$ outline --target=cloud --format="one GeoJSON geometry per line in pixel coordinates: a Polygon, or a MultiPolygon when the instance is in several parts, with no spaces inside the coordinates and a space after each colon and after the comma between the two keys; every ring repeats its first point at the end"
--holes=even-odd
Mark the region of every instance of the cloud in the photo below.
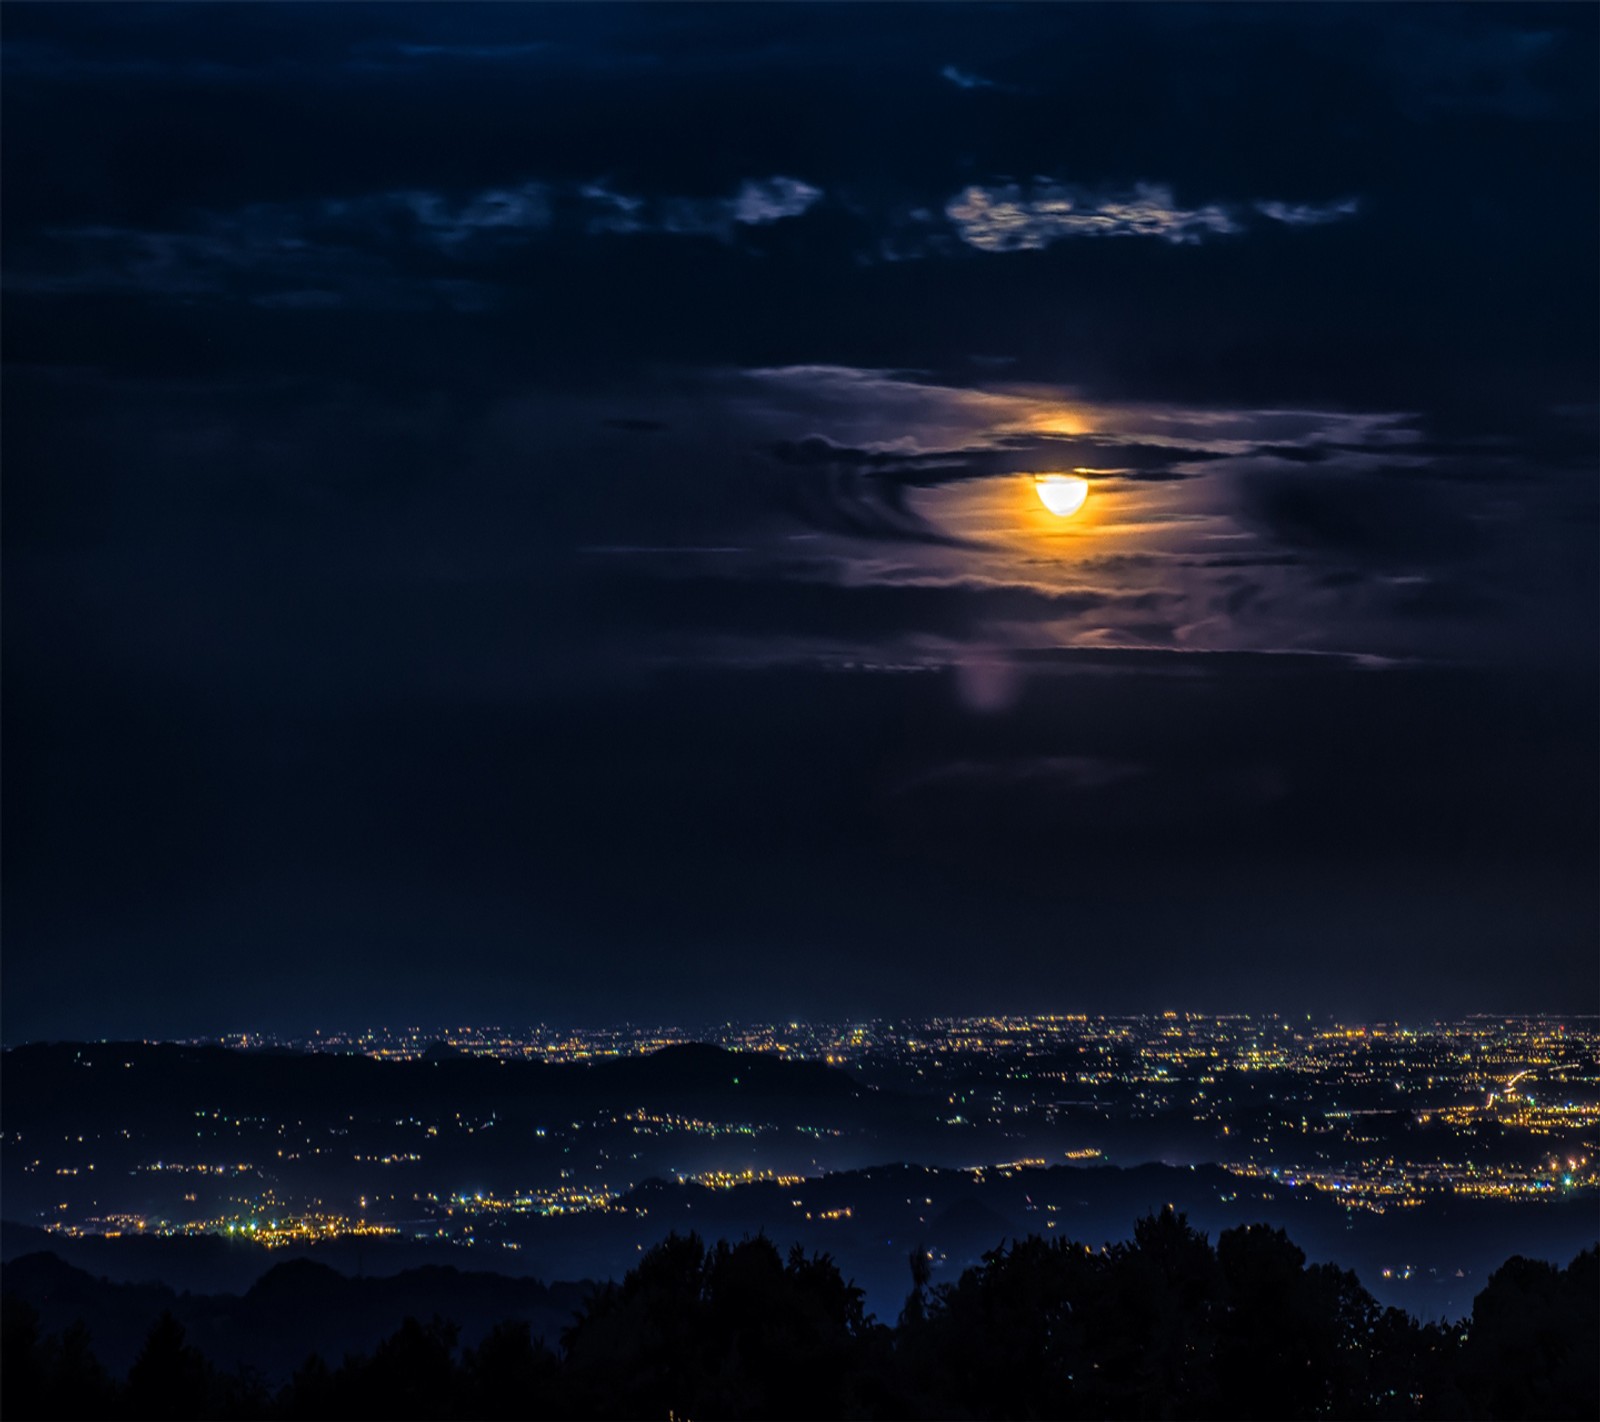
{"type": "Polygon", "coordinates": [[[1192,478],[1195,471],[1178,466],[1205,463],[1226,457],[1206,450],[1143,444],[1112,437],[1085,436],[1076,439],[1040,434],[1002,436],[992,442],[910,454],[896,448],[839,445],[820,435],[773,442],[766,451],[781,464],[795,468],[853,470],[909,486],[930,487],[963,480],[1024,475],[1069,464],[1080,472],[1090,472],[1097,481],[1118,480],[1167,482],[1192,478]],[[1099,463],[1109,457],[1118,461],[1114,467],[1099,463]]]}
{"type": "Polygon", "coordinates": [[[729,238],[737,228],[765,226],[801,215],[823,196],[821,190],[796,178],[777,175],[743,181],[730,197],[707,199],[667,196],[652,199],[614,191],[602,181],[573,185],[531,180],[483,188],[462,197],[423,187],[287,202],[254,202],[231,210],[192,212],[186,225],[157,229],[105,224],[54,227],[7,263],[7,288],[44,295],[126,290],[184,299],[231,294],[268,309],[331,308],[484,310],[491,302],[491,288],[417,269],[418,254],[448,258],[452,265],[490,261],[502,250],[555,232],[658,233],[729,238]]]}
{"type": "Polygon", "coordinates": [[[1091,400],[1068,387],[1016,382],[998,386],[939,383],[913,372],[830,365],[795,365],[730,371],[721,378],[732,386],[727,398],[781,438],[768,448],[787,462],[854,463],[921,473],[944,467],[957,477],[1083,465],[1145,478],[1182,477],[1188,464],[1259,455],[1308,462],[1357,445],[1373,459],[1392,465],[1405,463],[1421,437],[1415,412],[1209,406],[1091,400]]]}
{"type": "Polygon", "coordinates": [[[580,197],[598,210],[588,219],[587,226],[589,231],[625,234],[646,231],[646,221],[641,215],[645,207],[645,200],[641,197],[612,192],[602,181],[584,184],[579,190],[580,197]]]}
{"type": "Polygon", "coordinates": [[[892,789],[898,794],[930,787],[972,787],[1003,792],[1023,784],[1042,784],[1056,790],[1088,790],[1113,785],[1148,772],[1145,766],[1088,755],[1050,755],[989,761],[958,760],[931,767],[908,778],[892,789]]]}
{"type": "MultiPolygon", "coordinates": [[[[1238,207],[1213,202],[1194,208],[1180,207],[1167,184],[1140,182],[1123,191],[1093,190],[1040,178],[1027,188],[1018,184],[970,185],[948,203],[944,210],[964,242],[985,251],[1037,250],[1073,237],[1150,237],[1181,245],[1195,245],[1215,236],[1235,235],[1245,231],[1244,215],[1238,207]]],[[[1263,199],[1253,204],[1256,213],[1293,228],[1329,224],[1358,214],[1359,199],[1352,197],[1320,205],[1263,199]]]]}
{"type": "MultiPolygon", "coordinates": [[[[1459,23],[1443,27],[1406,22],[1384,30],[1374,64],[1390,80],[1402,111],[1421,118],[1462,114],[1486,114],[1517,120],[1545,118],[1557,107],[1561,92],[1559,66],[1566,36],[1558,29],[1523,29],[1504,20],[1514,11],[1472,7],[1459,23]]],[[[1540,17],[1549,24],[1548,11],[1540,17]]]]}
{"type": "Polygon", "coordinates": [[[770,456],[784,471],[778,498],[785,508],[812,528],[862,538],[961,546],[966,542],[937,530],[907,504],[907,490],[912,485],[939,481],[941,468],[945,477],[962,477],[959,455],[942,463],[939,456],[910,455],[835,445],[819,435],[798,441],[778,441],[769,447],[770,456]]]}
{"type": "MultiPolygon", "coordinates": [[[[1100,404],[1066,391],[1017,383],[995,388],[944,386],[898,371],[798,365],[738,373],[727,397],[767,454],[773,503],[814,530],[899,547],[894,556],[931,570],[982,566],[1045,582],[1061,576],[1046,561],[1034,568],[1019,548],[1000,490],[976,487],[1050,469],[1083,468],[1107,489],[1105,551],[1161,550],[1161,585],[1170,596],[1156,614],[1121,603],[1058,634],[1079,645],[1175,641],[1193,647],[1304,647],[1412,655],[1490,607],[1508,615],[1526,601],[1497,551],[1530,519],[1501,480],[1462,491],[1436,477],[1442,451],[1454,470],[1462,456],[1427,440],[1427,424],[1416,412],[1100,404]],[[1464,568],[1491,579],[1471,605],[1443,586],[1445,572],[1464,568]],[[1439,586],[1395,585],[1382,575],[1431,577],[1439,586]],[[758,386],[762,398],[749,399],[739,386],[758,386]]],[[[875,581],[905,581],[853,547],[832,545],[860,576],[875,581]]],[[[1127,570],[1074,564],[1107,592],[1129,590],[1127,570]]]]}
{"type": "MultiPolygon", "coordinates": [[[[709,635],[766,643],[769,649],[798,646],[796,639],[820,639],[834,648],[902,650],[905,639],[934,637],[945,643],[988,639],[1007,626],[1015,631],[1095,615],[1146,614],[1161,601],[1161,594],[1081,588],[1054,589],[968,577],[848,584],[812,576],[720,576],[703,570],[677,577],[616,571],[593,585],[589,607],[632,633],[694,641],[709,635]]],[[[947,663],[954,653],[948,648],[926,650],[935,663],[947,663]]]]}
{"type": "Polygon", "coordinates": [[[203,297],[234,298],[260,308],[303,311],[334,308],[400,311],[482,311],[493,303],[493,288],[459,276],[459,268],[424,270],[399,259],[421,248],[454,258],[472,235],[490,225],[478,214],[464,224],[421,194],[407,193],[300,208],[259,204],[229,215],[205,215],[186,230],[145,230],[97,225],[51,230],[47,241],[7,268],[3,282],[9,291],[42,296],[121,291],[183,302],[203,297]]]}
{"type": "Polygon", "coordinates": [[[769,453],[782,464],[798,467],[829,467],[860,468],[877,474],[890,475],[905,483],[936,483],[948,478],[972,477],[983,471],[974,467],[973,461],[991,455],[994,451],[957,449],[940,452],[907,454],[902,451],[839,445],[820,435],[813,435],[801,440],[780,440],[769,446],[769,453]]]}
{"type": "Polygon", "coordinates": [[[502,62],[519,60],[548,51],[552,46],[544,42],[471,44],[435,43],[398,43],[392,46],[394,52],[407,58],[424,59],[457,59],[497,61],[502,62]]]}
{"type": "Polygon", "coordinates": [[[1244,517],[1283,547],[1322,553],[1377,566],[1449,563],[1485,552],[1491,541],[1487,523],[1459,498],[1444,498],[1437,489],[1410,476],[1411,470],[1388,475],[1337,469],[1332,472],[1252,472],[1242,484],[1244,517]]]}
{"type": "Polygon", "coordinates": [[[1001,87],[997,82],[961,69],[954,65],[946,65],[940,71],[941,77],[962,90],[996,89],[1001,87]]]}
{"type": "Polygon", "coordinates": [[[832,443],[868,448],[899,455],[939,454],[1017,426],[1031,402],[972,387],[923,383],[907,372],[825,364],[809,364],[754,368],[732,373],[734,401],[745,403],[751,415],[776,433],[799,442],[821,433],[832,443]]]}
{"type": "Polygon", "coordinates": [[[763,180],[746,180],[730,203],[732,220],[747,225],[762,225],[801,215],[823,196],[821,190],[797,179],[780,175],[763,180]]]}
{"type": "Polygon", "coordinates": [[[1291,226],[1316,226],[1338,221],[1357,214],[1360,208],[1359,199],[1349,198],[1321,205],[1309,204],[1290,204],[1279,201],[1258,201],[1255,205],[1257,211],[1275,221],[1291,226]]]}
{"type": "Polygon", "coordinates": [[[1221,207],[1213,204],[1191,210],[1178,207],[1169,186],[1147,183],[1136,184],[1131,191],[1119,194],[1096,194],[1064,184],[1043,181],[1026,190],[1016,184],[966,187],[944,209],[965,242],[982,250],[999,252],[1042,248],[1069,237],[1139,236],[1155,237],[1177,244],[1195,244],[1210,236],[1237,233],[1241,226],[1221,207]]]}
{"type": "Polygon", "coordinates": [[[400,260],[422,248],[463,262],[481,245],[523,240],[552,226],[554,191],[544,183],[529,181],[482,190],[458,201],[431,190],[409,189],[288,203],[252,203],[230,211],[194,213],[188,225],[164,231],[98,224],[49,229],[34,263],[14,264],[6,285],[29,291],[139,290],[171,297],[236,293],[258,305],[303,308],[325,305],[413,308],[437,305],[443,290],[451,307],[456,279],[418,272],[400,260]]]}
{"type": "Polygon", "coordinates": [[[453,222],[444,224],[460,234],[497,229],[536,229],[548,226],[551,220],[550,191],[543,183],[529,182],[515,188],[499,188],[483,191],[458,212],[453,222]]]}
{"type": "Polygon", "coordinates": [[[730,198],[697,198],[670,196],[653,199],[613,191],[604,180],[583,184],[578,193],[591,210],[585,225],[589,231],[622,234],[653,232],[728,238],[734,226],[763,226],[802,215],[823,196],[822,190],[794,177],[775,175],[765,179],[746,179],[730,198]]]}

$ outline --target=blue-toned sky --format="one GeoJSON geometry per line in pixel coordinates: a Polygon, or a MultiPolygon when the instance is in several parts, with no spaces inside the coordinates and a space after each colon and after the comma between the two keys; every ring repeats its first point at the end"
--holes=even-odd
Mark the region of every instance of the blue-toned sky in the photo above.
{"type": "Polygon", "coordinates": [[[1245,1006],[1372,1015],[1597,1007],[1597,13],[1591,6],[118,6],[10,4],[4,31],[4,1037],[376,1023],[1245,1006]],[[1038,497],[1041,476],[1087,479],[1082,511],[1057,518],[1038,497]]]}

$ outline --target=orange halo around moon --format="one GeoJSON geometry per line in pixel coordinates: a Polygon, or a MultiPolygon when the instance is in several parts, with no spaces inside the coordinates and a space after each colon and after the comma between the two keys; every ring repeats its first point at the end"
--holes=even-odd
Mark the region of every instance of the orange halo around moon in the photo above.
{"type": "Polygon", "coordinates": [[[1067,517],[1076,513],[1083,507],[1089,492],[1088,481],[1075,475],[1052,474],[1035,477],[1035,487],[1041,501],[1049,511],[1059,517],[1067,517]]]}

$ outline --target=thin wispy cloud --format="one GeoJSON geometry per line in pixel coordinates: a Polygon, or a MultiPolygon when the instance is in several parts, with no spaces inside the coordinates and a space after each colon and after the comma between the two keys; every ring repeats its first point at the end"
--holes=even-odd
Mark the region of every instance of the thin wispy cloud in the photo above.
{"type": "Polygon", "coordinates": [[[764,180],[744,182],[730,204],[730,214],[735,222],[750,225],[762,225],[801,215],[823,196],[822,191],[802,181],[787,176],[775,176],[764,180]]]}
{"type": "Polygon", "coordinates": [[[744,179],[729,195],[711,198],[641,196],[615,190],[602,179],[574,186],[532,179],[485,188],[462,197],[423,187],[280,203],[253,203],[232,210],[195,212],[187,226],[157,229],[103,223],[47,228],[43,245],[8,264],[4,284],[18,292],[133,291],[165,298],[236,294],[256,304],[283,308],[331,305],[408,309],[443,304],[459,310],[456,278],[413,271],[409,258],[421,250],[463,265],[554,232],[602,234],[652,233],[730,239],[740,228],[763,227],[802,215],[824,196],[821,189],[791,176],[744,179]]]}
{"type": "Polygon", "coordinates": [[[1026,188],[1014,183],[997,186],[970,185],[949,202],[945,210],[964,242],[987,252],[1038,249],[1067,238],[1125,236],[1152,237],[1179,244],[1198,243],[1207,237],[1239,232],[1240,226],[1222,207],[1213,204],[1187,210],[1176,203],[1170,187],[1142,182],[1123,194],[1095,194],[1063,184],[1042,183],[1026,188]]]}
{"type": "Polygon", "coordinates": [[[1348,198],[1340,201],[1320,205],[1312,204],[1291,204],[1278,201],[1260,201],[1255,204],[1257,212],[1275,221],[1292,226],[1315,226],[1339,221],[1356,215],[1360,209],[1359,199],[1348,198]]]}
{"type": "MultiPolygon", "coordinates": [[[[1195,245],[1214,238],[1244,233],[1248,213],[1237,206],[1213,202],[1193,207],[1181,206],[1169,185],[1142,181],[1125,190],[1096,190],[1040,178],[1031,185],[1015,183],[969,185],[947,203],[944,212],[963,241],[979,250],[997,252],[1041,249],[1066,239],[1101,237],[1144,237],[1179,245],[1195,245]]],[[[1359,200],[1350,198],[1322,205],[1263,200],[1254,204],[1254,212],[1289,226],[1314,226],[1339,221],[1359,213],[1359,200]]]]}
{"type": "Polygon", "coordinates": [[[398,43],[393,46],[394,53],[413,59],[454,59],[499,61],[503,62],[518,60],[549,51],[551,46],[544,42],[524,42],[518,43],[464,44],[440,43],[398,43]]]}
{"type": "Polygon", "coordinates": [[[767,178],[745,180],[731,196],[715,198],[665,197],[652,199],[615,190],[604,180],[583,185],[579,193],[589,212],[585,223],[587,231],[620,234],[655,232],[680,235],[728,237],[735,226],[763,226],[802,215],[823,196],[822,190],[791,176],[775,175],[767,178]]]}
{"type": "Polygon", "coordinates": [[[940,72],[941,77],[962,90],[996,89],[1001,87],[997,82],[971,72],[963,70],[954,65],[945,65],[940,72]]]}

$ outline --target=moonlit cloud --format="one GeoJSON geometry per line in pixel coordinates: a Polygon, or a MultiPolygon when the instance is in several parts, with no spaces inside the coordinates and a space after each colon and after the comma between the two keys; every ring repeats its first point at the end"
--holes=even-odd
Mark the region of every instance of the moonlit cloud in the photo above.
{"type": "Polygon", "coordinates": [[[731,197],[706,199],[672,196],[654,199],[618,192],[602,181],[585,184],[579,195],[589,207],[587,231],[618,234],[656,232],[684,235],[728,237],[735,225],[762,226],[802,215],[823,196],[822,190],[793,177],[777,175],[768,178],[745,180],[731,197]]]}
{"type": "Polygon", "coordinates": [[[1000,87],[995,81],[961,69],[954,65],[945,65],[940,72],[941,77],[962,90],[994,89],[1000,87]]]}
{"type": "Polygon", "coordinates": [[[902,794],[930,787],[960,786],[985,788],[1010,787],[1030,783],[1068,790],[1090,790],[1112,785],[1148,773],[1147,767],[1090,755],[1017,757],[993,761],[960,760],[939,764],[920,771],[895,786],[893,793],[902,794]]]}
{"type": "MultiPolygon", "coordinates": [[[[1188,651],[1292,651],[1390,656],[1410,652],[1409,634],[1391,616],[1395,590],[1379,578],[1489,549],[1488,536],[1463,544],[1470,520],[1447,519],[1432,497],[1411,486],[1434,465],[1414,412],[1208,406],[1086,399],[1070,390],[1020,382],[984,387],[938,383],[914,372],[814,365],[727,372],[719,382],[729,427],[770,436],[766,477],[813,557],[836,562],[842,582],[857,588],[912,585],[960,587],[966,600],[985,581],[1031,588],[1054,615],[1037,618],[989,597],[992,616],[949,625],[932,644],[926,625],[895,638],[896,656],[945,666],[1044,648],[1182,647],[1188,651]],[[1042,519],[1028,483],[1040,470],[1080,469],[1095,485],[1087,517],[1074,522],[1042,519]],[[1404,515],[1405,530],[1388,528],[1390,509],[1404,515]]],[[[795,573],[774,563],[767,575],[786,581],[795,573]]]]}
{"type": "Polygon", "coordinates": [[[468,232],[491,229],[522,229],[541,228],[549,224],[551,217],[549,190],[544,184],[529,182],[516,188],[487,190],[480,193],[458,213],[455,223],[457,230],[468,232]]]}
{"type": "Polygon", "coordinates": [[[779,437],[798,441],[819,433],[836,443],[907,455],[944,452],[982,438],[985,434],[1018,422],[1022,406],[1011,395],[919,381],[905,373],[834,365],[797,365],[756,369],[730,374],[735,402],[743,403],[779,437]]]}
{"type": "Polygon", "coordinates": [[[423,59],[450,59],[512,61],[543,53],[551,49],[548,44],[540,42],[525,43],[479,44],[436,44],[398,43],[393,46],[395,52],[408,58],[423,59]]]}
{"type": "Polygon", "coordinates": [[[730,397],[786,439],[801,441],[819,435],[834,443],[901,458],[945,457],[982,448],[1056,449],[1059,462],[1090,462],[1100,472],[1105,460],[1090,457],[1097,444],[1111,457],[1123,447],[1228,457],[1314,452],[1319,459],[1337,451],[1345,463],[1358,462],[1365,451],[1395,465],[1420,438],[1415,412],[1194,406],[1151,402],[1089,400],[1070,390],[1022,382],[988,386],[943,384],[905,372],[830,365],[794,365],[726,373],[730,397]]]}
{"type": "Polygon", "coordinates": [[[730,239],[737,228],[765,226],[802,215],[823,196],[822,190],[792,176],[744,180],[730,196],[706,199],[672,196],[650,198],[614,190],[603,179],[571,186],[532,179],[484,188],[460,198],[423,187],[277,203],[251,203],[233,210],[196,212],[187,226],[161,230],[103,224],[67,226],[47,230],[46,261],[12,260],[4,280],[12,291],[56,294],[93,291],[129,291],[170,298],[234,295],[266,308],[301,309],[330,305],[387,309],[485,309],[490,303],[487,285],[415,272],[413,262],[419,248],[465,266],[503,249],[560,231],[613,234],[658,233],[730,239]]]}
{"type": "Polygon", "coordinates": [[[579,191],[580,197],[593,208],[586,224],[589,231],[623,234],[641,232],[647,227],[642,212],[646,202],[640,197],[614,192],[602,182],[584,184],[579,191]]]}
{"type": "Polygon", "coordinates": [[[1094,194],[1063,184],[1043,182],[1026,189],[1016,184],[967,187],[947,204],[946,212],[967,244],[989,252],[1040,249],[1067,237],[1150,236],[1178,244],[1194,244],[1210,236],[1237,233],[1241,226],[1221,207],[1214,204],[1192,209],[1178,207],[1169,186],[1142,182],[1123,194],[1094,194]]]}
{"type": "Polygon", "coordinates": [[[1290,204],[1278,201],[1260,201],[1255,204],[1257,211],[1275,221],[1292,226],[1314,226],[1335,222],[1357,214],[1360,208],[1359,199],[1348,198],[1343,200],[1322,205],[1308,204],[1290,204]]]}
{"type": "Polygon", "coordinates": [[[822,197],[822,191],[802,181],[787,176],[775,176],[764,180],[750,180],[745,182],[731,203],[731,216],[734,221],[749,225],[761,225],[801,215],[822,197]]]}
{"type": "MultiPolygon", "coordinates": [[[[1080,237],[1149,237],[1180,245],[1194,245],[1218,236],[1236,235],[1245,231],[1247,211],[1234,205],[1211,203],[1190,209],[1179,206],[1169,185],[1141,182],[1122,192],[1096,191],[1039,178],[1029,187],[1018,184],[970,185],[948,203],[944,211],[962,240],[980,250],[998,252],[1041,249],[1064,239],[1080,237]]],[[[1290,227],[1321,226],[1358,215],[1359,199],[1352,197],[1322,204],[1259,200],[1252,205],[1255,213],[1290,227]]]]}
{"type": "Polygon", "coordinates": [[[393,233],[396,217],[409,217],[415,239],[453,254],[477,236],[512,239],[547,229],[552,223],[552,190],[547,184],[529,180],[518,185],[485,189],[460,202],[430,190],[407,190],[283,207],[260,204],[241,214],[215,220],[218,227],[232,227],[246,244],[264,228],[275,227],[287,236],[290,244],[303,248],[330,237],[348,244],[363,244],[374,234],[393,233]]]}

